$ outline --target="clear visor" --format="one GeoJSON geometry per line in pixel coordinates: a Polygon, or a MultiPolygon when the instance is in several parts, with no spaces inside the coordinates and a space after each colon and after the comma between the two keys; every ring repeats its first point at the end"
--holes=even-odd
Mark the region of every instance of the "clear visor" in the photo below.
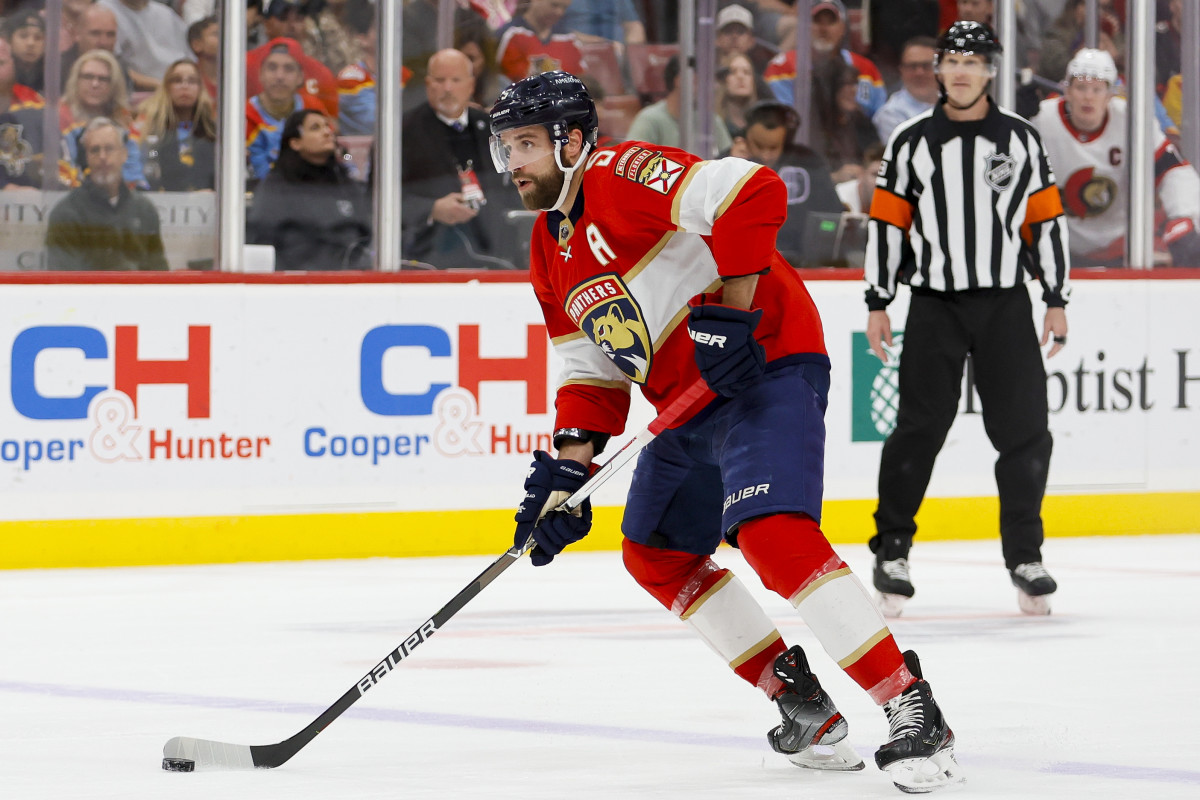
{"type": "Polygon", "coordinates": [[[543,129],[518,128],[510,131],[505,131],[490,137],[490,149],[493,163],[498,173],[505,173],[528,165],[548,156],[554,156],[554,147],[543,129]]]}

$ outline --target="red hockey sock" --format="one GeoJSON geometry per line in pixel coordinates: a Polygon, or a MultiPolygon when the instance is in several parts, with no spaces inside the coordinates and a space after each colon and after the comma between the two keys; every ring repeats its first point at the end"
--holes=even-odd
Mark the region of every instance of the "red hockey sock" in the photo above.
{"type": "Polygon", "coordinates": [[[772,670],[775,658],[787,648],[773,623],[737,578],[728,570],[717,566],[709,557],[653,548],[625,539],[623,543],[623,555],[626,568],[638,583],[674,614],[690,625],[713,650],[725,660],[738,676],[772,696],[781,685],[772,670]]]}
{"type": "Polygon", "coordinates": [[[798,610],[823,647],[845,672],[880,704],[897,695],[915,680],[907,668],[891,634],[878,610],[863,586],[832,549],[816,521],[806,515],[792,513],[756,518],[742,525],[738,534],[739,547],[748,564],[758,573],[764,585],[789,600],[798,610]]]}

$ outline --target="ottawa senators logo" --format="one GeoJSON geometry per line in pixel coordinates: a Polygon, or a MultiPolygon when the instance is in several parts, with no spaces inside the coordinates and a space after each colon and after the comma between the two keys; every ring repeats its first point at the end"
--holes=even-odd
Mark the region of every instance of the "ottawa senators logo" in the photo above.
{"type": "Polygon", "coordinates": [[[572,320],[614,363],[632,381],[643,385],[647,379],[652,357],[651,343],[639,306],[615,272],[592,279],[574,289],[567,297],[565,311],[572,320]]]}
{"type": "Polygon", "coordinates": [[[1094,217],[1107,211],[1115,202],[1117,191],[1117,184],[1109,177],[1095,174],[1094,168],[1088,167],[1072,174],[1066,182],[1063,193],[1063,199],[1066,212],[1070,216],[1080,218],[1094,217]]]}

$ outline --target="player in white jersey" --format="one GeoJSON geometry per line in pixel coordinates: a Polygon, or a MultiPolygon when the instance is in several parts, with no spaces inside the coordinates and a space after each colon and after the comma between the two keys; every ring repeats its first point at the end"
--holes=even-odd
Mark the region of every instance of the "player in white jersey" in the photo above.
{"type": "MultiPolygon", "coordinates": [[[[1111,265],[1123,263],[1128,197],[1127,157],[1129,152],[1126,101],[1113,92],[1119,74],[1110,54],[1104,50],[1082,48],[1068,65],[1063,96],[1044,100],[1032,122],[1038,129],[1056,175],[1068,221],[1073,265],[1111,265]]],[[[1170,251],[1174,265],[1200,266],[1200,176],[1166,138],[1157,122],[1153,121],[1155,189],[1166,221],[1158,233],[1170,251]]]]}

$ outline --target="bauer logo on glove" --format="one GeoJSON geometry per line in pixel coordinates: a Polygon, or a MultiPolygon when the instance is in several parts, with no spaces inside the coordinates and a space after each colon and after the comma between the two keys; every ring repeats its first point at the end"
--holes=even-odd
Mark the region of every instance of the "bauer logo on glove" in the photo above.
{"type": "Polygon", "coordinates": [[[762,309],[751,310],[716,304],[706,304],[693,307],[689,315],[688,331],[695,344],[695,360],[702,377],[712,390],[726,397],[733,397],[761,378],[765,371],[765,352],[753,335],[763,313],[762,309]]]}
{"type": "Polygon", "coordinates": [[[524,485],[525,495],[515,516],[517,524],[514,536],[514,546],[524,548],[531,535],[535,544],[531,553],[531,561],[536,567],[547,564],[568,545],[583,538],[590,529],[592,519],[590,498],[571,511],[556,510],[587,481],[589,470],[582,463],[567,459],[555,459],[544,451],[536,451],[524,485]]]}

